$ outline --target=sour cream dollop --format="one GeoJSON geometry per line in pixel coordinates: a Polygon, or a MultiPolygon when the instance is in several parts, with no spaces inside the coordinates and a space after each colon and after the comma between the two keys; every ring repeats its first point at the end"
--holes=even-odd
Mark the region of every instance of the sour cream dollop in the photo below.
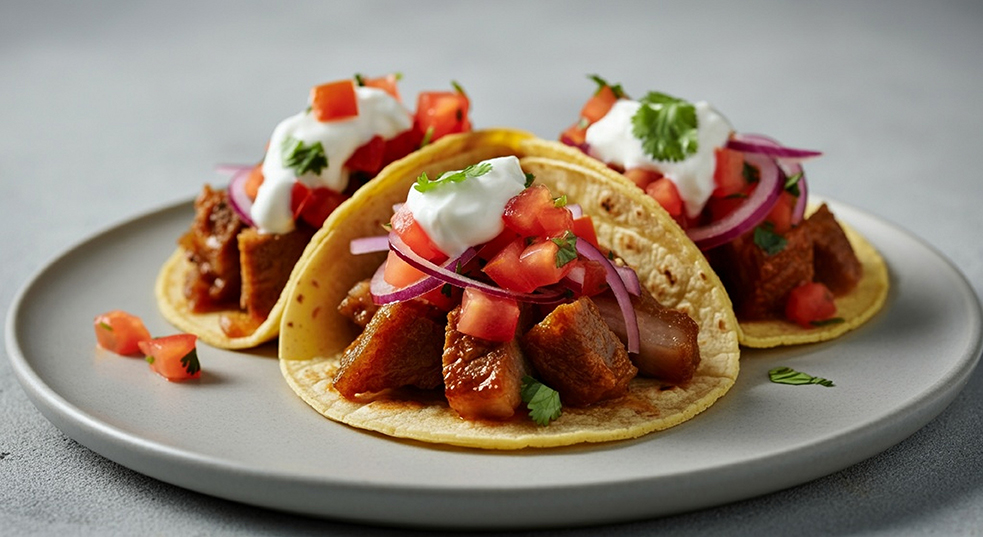
{"type": "Polygon", "coordinates": [[[697,152],[680,161],[675,162],[654,160],[643,150],[641,141],[633,135],[632,118],[641,106],[638,101],[619,99],[605,116],[587,128],[586,139],[590,155],[606,163],[621,166],[626,170],[636,168],[655,170],[675,183],[686,208],[687,215],[692,218],[699,215],[714,190],[715,149],[723,146],[733,131],[731,124],[705,101],[694,102],[697,118],[697,152]]]}
{"type": "Polygon", "coordinates": [[[447,182],[422,193],[414,187],[409,188],[406,204],[415,219],[438,248],[450,257],[456,257],[469,248],[489,241],[501,233],[504,228],[502,216],[508,200],[517,195],[525,188],[526,177],[516,156],[507,156],[482,161],[491,165],[491,170],[487,173],[458,182],[447,182]]]}
{"type": "Polygon", "coordinates": [[[320,122],[311,113],[306,111],[287,118],[278,124],[273,131],[262,167],[264,179],[250,212],[251,217],[261,232],[286,233],[294,229],[295,224],[291,208],[291,194],[294,182],[298,181],[311,188],[325,187],[341,193],[348,185],[348,171],[342,167],[356,150],[377,135],[388,140],[412,127],[411,114],[400,102],[383,90],[369,87],[356,87],[359,114],[347,120],[320,122]],[[317,174],[308,172],[296,178],[294,170],[284,166],[282,150],[284,142],[291,137],[309,146],[320,141],[329,164],[317,174]]]}

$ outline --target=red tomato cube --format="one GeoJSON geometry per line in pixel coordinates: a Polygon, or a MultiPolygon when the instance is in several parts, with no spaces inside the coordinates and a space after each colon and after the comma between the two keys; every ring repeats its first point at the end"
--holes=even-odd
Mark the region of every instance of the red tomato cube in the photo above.
{"type": "Polygon", "coordinates": [[[816,282],[807,282],[793,289],[789,294],[786,304],[786,318],[806,328],[812,327],[814,322],[832,318],[836,312],[836,307],[833,294],[824,284],[816,282]]]}
{"type": "Polygon", "coordinates": [[[317,120],[323,122],[343,120],[357,116],[359,112],[354,80],[341,80],[312,87],[310,99],[311,111],[317,120]]]}
{"type": "Polygon", "coordinates": [[[130,355],[138,352],[140,343],[151,339],[149,332],[139,317],[120,310],[115,310],[95,316],[94,327],[98,345],[103,348],[112,352],[123,355],[130,355]]]}
{"type": "Polygon", "coordinates": [[[556,207],[552,196],[548,188],[542,185],[535,185],[525,189],[507,202],[503,215],[503,221],[508,228],[525,237],[539,237],[543,236],[558,237],[573,229],[573,218],[570,210],[565,207],[556,207]]]}
{"type": "Polygon", "coordinates": [[[397,100],[401,102],[401,97],[398,90],[398,86],[399,76],[395,73],[373,78],[362,78],[362,85],[366,87],[371,87],[384,90],[397,100]]]}
{"type": "Polygon", "coordinates": [[[714,173],[714,180],[715,188],[711,196],[718,198],[731,196],[742,192],[748,184],[744,176],[744,158],[743,153],[725,148],[717,148],[715,152],[716,162],[714,173]]]}
{"type": "Polygon", "coordinates": [[[152,370],[156,372],[170,381],[181,381],[200,377],[201,369],[196,348],[197,336],[190,334],[177,334],[144,341],[139,344],[139,348],[146,356],[152,370]]]}
{"type": "Polygon", "coordinates": [[[353,172],[363,172],[374,175],[382,168],[386,146],[386,142],[382,137],[377,135],[358,148],[345,163],[344,167],[353,172]]]}
{"type": "Polygon", "coordinates": [[[492,296],[475,288],[466,288],[463,293],[461,313],[457,327],[458,331],[482,339],[501,342],[509,341],[514,337],[518,323],[519,315],[519,308],[518,303],[515,299],[492,296]]]}
{"type": "Polygon", "coordinates": [[[435,245],[421,225],[416,221],[408,207],[404,204],[396,212],[391,219],[392,229],[414,253],[426,259],[436,263],[440,263],[447,259],[447,255],[435,245]]]}
{"type": "Polygon", "coordinates": [[[417,109],[414,123],[417,130],[421,133],[430,132],[430,140],[433,141],[449,134],[471,131],[471,126],[469,118],[469,99],[464,93],[453,91],[430,91],[420,93],[418,97],[417,109]]]}
{"type": "Polygon", "coordinates": [[[674,182],[667,178],[663,177],[649,184],[646,188],[646,193],[653,198],[673,217],[679,219],[683,214],[683,202],[676,186],[674,182]]]}

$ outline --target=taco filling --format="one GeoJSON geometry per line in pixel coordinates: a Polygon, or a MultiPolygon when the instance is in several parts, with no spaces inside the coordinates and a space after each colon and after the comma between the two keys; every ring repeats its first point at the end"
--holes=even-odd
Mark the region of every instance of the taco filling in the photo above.
{"type": "Polygon", "coordinates": [[[621,211],[630,205],[628,191],[571,160],[572,150],[513,131],[487,131],[448,139],[399,162],[324,226],[327,233],[288,290],[280,343],[281,370],[293,389],[318,411],[335,420],[395,436],[474,447],[505,449],[630,438],[677,424],[706,408],[732,385],[737,373],[736,323],[719,281],[693,247],[690,253],[671,219],[621,211]],[[640,217],[650,226],[641,234],[621,221],[640,217]],[[640,274],[625,259],[652,259],[657,259],[640,274]],[[630,254],[623,259],[611,246],[622,246],[630,254]],[[380,223],[389,233],[378,234],[380,223]]]}
{"type": "Polygon", "coordinates": [[[725,284],[744,332],[741,342],[752,347],[825,340],[867,320],[883,303],[887,288],[886,270],[879,255],[862,237],[840,225],[827,205],[808,206],[806,176],[801,162],[821,155],[816,151],[788,148],[765,136],[737,133],[725,117],[704,101],[693,103],[655,91],[638,100],[630,99],[621,87],[594,76],[599,88],[582,109],[580,120],[561,134],[561,141],[578,148],[618,172],[659,203],[701,249],[725,284]]]}
{"type": "Polygon", "coordinates": [[[419,96],[415,115],[401,103],[396,74],[377,78],[354,77],[313,87],[307,109],[280,122],[272,132],[263,161],[253,166],[237,167],[225,191],[205,186],[195,202],[195,216],[189,230],[178,240],[179,248],[163,270],[158,287],[162,309],[170,320],[214,345],[229,347],[252,346],[276,335],[278,316],[274,309],[294,267],[327,216],[387,164],[446,134],[469,131],[468,100],[459,87],[452,92],[423,92],[419,96]]]}

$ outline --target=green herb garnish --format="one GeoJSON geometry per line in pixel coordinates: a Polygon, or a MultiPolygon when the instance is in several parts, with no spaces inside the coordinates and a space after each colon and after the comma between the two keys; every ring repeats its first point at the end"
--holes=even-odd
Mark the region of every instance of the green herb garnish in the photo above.
{"type": "Polygon", "coordinates": [[[829,319],[817,320],[811,321],[810,324],[815,327],[819,327],[824,326],[838,324],[845,322],[844,318],[838,317],[834,317],[829,319]]]}
{"type": "Polygon", "coordinates": [[[530,418],[539,425],[546,426],[561,415],[562,406],[558,392],[527,375],[522,378],[521,396],[529,411],[530,418]]]}
{"type": "Polygon", "coordinates": [[[525,180],[524,187],[527,188],[532,185],[536,177],[532,174],[527,172],[525,174],[524,172],[525,178],[525,180]]]}
{"type": "Polygon", "coordinates": [[[783,237],[772,230],[769,225],[755,227],[753,234],[753,242],[765,252],[769,257],[783,251],[787,244],[787,240],[783,237]]]}
{"type": "Polygon", "coordinates": [[[419,146],[420,149],[430,144],[435,130],[433,126],[429,126],[426,130],[419,146]]]}
{"type": "Polygon", "coordinates": [[[760,174],[759,169],[746,162],[743,163],[742,173],[743,177],[747,183],[752,184],[759,182],[760,178],[760,174]]]}
{"type": "Polygon", "coordinates": [[[456,81],[452,80],[451,83],[452,86],[456,92],[462,95],[467,96],[467,95],[462,86],[456,81]]]}
{"type": "Polygon", "coordinates": [[[772,382],[782,384],[796,385],[817,384],[827,387],[834,387],[833,382],[827,379],[812,376],[808,374],[796,371],[788,367],[780,367],[769,370],[769,377],[772,382]]]}
{"type": "Polygon", "coordinates": [[[319,174],[322,170],[328,166],[328,160],[321,142],[316,142],[310,145],[305,144],[302,140],[290,136],[285,139],[281,146],[281,154],[284,165],[294,171],[295,176],[299,177],[308,172],[319,174]]]}
{"type": "Polygon", "coordinates": [[[99,325],[104,330],[112,332],[113,330],[112,326],[105,322],[100,322],[99,325]]]}
{"type": "Polygon", "coordinates": [[[784,184],[784,190],[796,197],[800,195],[799,183],[802,176],[802,171],[787,178],[784,184]]]}
{"type": "Polygon", "coordinates": [[[427,192],[432,190],[443,184],[463,182],[468,179],[479,177],[490,172],[493,166],[488,162],[483,162],[478,164],[468,166],[464,170],[453,172],[445,172],[441,174],[434,180],[430,180],[426,172],[422,173],[418,178],[414,188],[420,192],[427,192]]]}
{"type": "Polygon", "coordinates": [[[555,208],[559,208],[566,207],[567,203],[567,198],[565,194],[553,199],[554,206],[555,208]]]}
{"type": "Polygon", "coordinates": [[[559,248],[556,254],[556,267],[560,268],[577,258],[576,242],[577,237],[568,230],[562,237],[551,239],[559,248]]]}
{"type": "Polygon", "coordinates": [[[658,92],[651,92],[640,101],[641,106],[632,118],[633,135],[640,140],[644,151],[653,158],[660,161],[681,161],[698,150],[697,135],[698,125],[695,106],[689,102],[658,92]]]}
{"type": "Polygon", "coordinates": [[[185,371],[190,375],[196,375],[200,370],[200,363],[198,357],[196,348],[194,348],[187,354],[181,358],[180,362],[184,367],[185,371]]]}
{"type": "Polygon", "coordinates": [[[620,84],[611,84],[609,83],[598,75],[588,75],[598,86],[594,94],[596,95],[602,91],[604,87],[609,87],[617,98],[621,98],[625,96],[625,92],[620,84]]]}

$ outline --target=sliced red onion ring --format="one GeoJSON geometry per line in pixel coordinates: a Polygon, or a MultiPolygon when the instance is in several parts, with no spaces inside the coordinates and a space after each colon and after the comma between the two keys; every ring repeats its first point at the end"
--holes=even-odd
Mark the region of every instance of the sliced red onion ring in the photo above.
{"type": "Polygon", "coordinates": [[[380,235],[353,239],[350,243],[350,251],[353,255],[357,255],[385,251],[389,249],[389,239],[387,235],[380,235]]]}
{"type": "MultiPolygon", "coordinates": [[[[803,167],[799,164],[798,159],[779,159],[778,165],[787,178],[800,173],[799,186],[800,194],[797,199],[793,212],[791,221],[793,225],[797,224],[803,220],[808,198],[808,190],[805,173],[803,167]]],[[[742,134],[737,136],[740,140],[760,146],[771,146],[775,148],[782,148],[781,144],[776,140],[764,135],[758,134],[742,134]]]]}
{"type": "Polygon", "coordinates": [[[228,190],[228,196],[229,202],[232,208],[247,225],[251,227],[257,227],[251,217],[250,212],[253,202],[245,192],[245,185],[253,167],[244,167],[235,172],[230,180],[228,190]]]}
{"type": "Polygon", "coordinates": [[[390,233],[389,240],[392,250],[402,259],[415,268],[438,280],[461,288],[472,287],[477,288],[493,296],[507,298],[512,298],[520,301],[534,303],[555,303],[564,295],[560,289],[533,293],[519,293],[491,285],[468,277],[448,268],[439,266],[413,252],[396,233],[390,233]]]}
{"type": "MultiPolygon", "coordinates": [[[[439,279],[429,275],[405,287],[397,288],[388,283],[384,278],[385,264],[384,262],[372,277],[370,285],[370,289],[374,303],[380,305],[395,302],[400,302],[412,299],[436,289],[445,283],[439,279]]],[[[462,266],[475,258],[476,252],[474,248],[469,248],[462,255],[448,261],[443,268],[452,271],[456,269],[459,262],[462,266]]]]}
{"type": "Polygon", "coordinates": [[[627,352],[635,354],[639,353],[640,343],[640,338],[636,315],[631,300],[631,295],[622,279],[616,266],[609,260],[605,254],[592,245],[588,241],[578,240],[576,246],[578,253],[589,259],[599,262],[604,268],[607,274],[606,279],[616,298],[625,322],[627,333],[627,352]]]}
{"type": "Polygon", "coordinates": [[[747,134],[737,134],[727,142],[726,147],[732,149],[746,153],[761,154],[784,159],[805,159],[820,156],[822,153],[818,151],[792,148],[783,146],[768,138],[761,135],[747,134]]]}
{"type": "Polygon", "coordinates": [[[687,229],[687,234],[702,251],[728,242],[759,224],[769,213],[777,201],[784,187],[777,164],[770,156],[748,153],[746,157],[747,162],[759,169],[759,183],[750,196],[734,211],[717,221],[705,226],[687,229]]]}
{"type": "Polygon", "coordinates": [[[570,211],[574,219],[579,218],[583,216],[583,212],[582,207],[578,204],[575,203],[571,204],[567,204],[566,206],[570,211]]]}
{"type": "Polygon", "coordinates": [[[636,272],[631,267],[614,265],[618,273],[628,292],[633,295],[638,296],[641,294],[641,286],[636,272]]]}

